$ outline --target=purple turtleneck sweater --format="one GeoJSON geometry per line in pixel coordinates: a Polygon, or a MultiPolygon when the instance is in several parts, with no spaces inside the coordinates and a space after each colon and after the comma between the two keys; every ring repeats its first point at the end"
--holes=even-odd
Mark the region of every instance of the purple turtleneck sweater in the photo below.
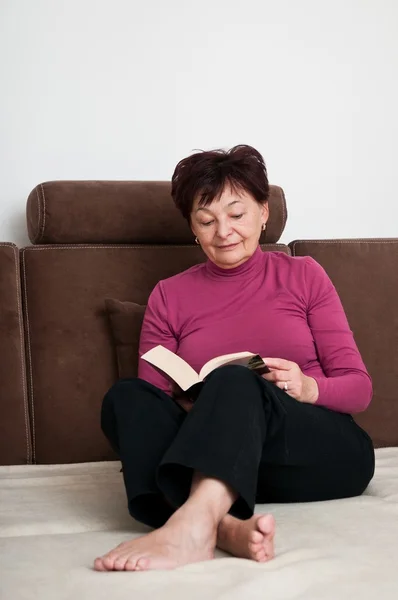
{"type": "MultiPolygon", "coordinates": [[[[263,252],[259,246],[254,254],[237,268],[223,269],[208,261],[158,283],[149,298],[141,332],[139,356],[160,343],[181,357],[198,372],[207,361],[217,356],[237,352],[247,351],[259,354],[263,357],[281,358],[296,362],[304,374],[314,378],[318,382],[319,394],[317,404],[339,412],[356,413],[365,410],[372,398],[372,384],[355,342],[337,292],[323,268],[312,257],[292,257],[280,252],[263,252]]],[[[171,382],[148,363],[140,358],[138,375],[171,395],[171,382]]]]}

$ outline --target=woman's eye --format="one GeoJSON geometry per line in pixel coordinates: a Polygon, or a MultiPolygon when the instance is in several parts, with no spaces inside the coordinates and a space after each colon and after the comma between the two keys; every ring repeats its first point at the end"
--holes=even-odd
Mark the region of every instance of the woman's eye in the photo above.
{"type": "Polygon", "coordinates": [[[235,219],[239,219],[242,218],[243,214],[238,214],[240,215],[233,215],[234,220],[235,219]]]}
{"type": "Polygon", "coordinates": [[[214,221],[211,221],[207,222],[202,222],[201,225],[206,226],[208,226],[212,224],[213,222],[214,221]]]}

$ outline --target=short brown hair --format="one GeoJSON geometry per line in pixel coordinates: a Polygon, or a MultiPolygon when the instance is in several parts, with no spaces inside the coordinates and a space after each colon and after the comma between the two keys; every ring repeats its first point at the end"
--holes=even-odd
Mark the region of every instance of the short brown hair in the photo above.
{"type": "Polygon", "coordinates": [[[195,198],[199,195],[199,206],[207,206],[215,199],[219,199],[227,183],[236,191],[243,190],[251,194],[257,202],[263,204],[268,200],[269,192],[269,186],[266,166],[263,158],[257,150],[248,145],[238,145],[228,150],[217,149],[210,151],[200,151],[181,160],[177,165],[172,177],[172,197],[177,207],[185,218],[190,222],[190,216],[195,198]]]}

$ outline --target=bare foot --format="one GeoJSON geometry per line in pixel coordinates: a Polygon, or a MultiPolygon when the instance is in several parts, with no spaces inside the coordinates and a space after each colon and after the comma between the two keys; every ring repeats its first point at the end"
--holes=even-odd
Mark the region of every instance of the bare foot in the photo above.
{"type": "Polygon", "coordinates": [[[217,546],[221,549],[230,553],[237,557],[251,559],[260,562],[266,562],[274,557],[274,547],[275,521],[272,515],[260,515],[256,514],[251,518],[247,520],[239,520],[227,514],[221,522],[218,528],[217,546]]]}
{"type": "Polygon", "coordinates": [[[212,522],[207,520],[194,522],[185,519],[175,513],[164,526],[151,532],[146,535],[121,544],[105,555],[95,560],[94,565],[95,570],[102,571],[138,571],[154,569],[173,569],[188,563],[204,561],[214,558],[214,550],[216,542],[216,528],[212,522]]]}

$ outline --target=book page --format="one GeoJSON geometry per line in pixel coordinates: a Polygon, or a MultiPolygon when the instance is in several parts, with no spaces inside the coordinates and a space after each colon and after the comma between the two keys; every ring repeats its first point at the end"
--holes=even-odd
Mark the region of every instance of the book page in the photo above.
{"type": "Polygon", "coordinates": [[[249,352],[245,352],[236,353],[225,355],[223,355],[210,360],[203,366],[199,374],[199,380],[204,380],[207,375],[214,370],[219,367],[234,361],[240,361],[234,364],[241,364],[245,365],[247,361],[242,359],[249,359],[254,356],[257,356],[253,353],[249,352]]]}
{"type": "Polygon", "coordinates": [[[162,346],[158,345],[142,355],[142,358],[162,371],[177,383],[182,390],[185,391],[199,381],[198,373],[184,360],[169,350],[162,346]]]}

